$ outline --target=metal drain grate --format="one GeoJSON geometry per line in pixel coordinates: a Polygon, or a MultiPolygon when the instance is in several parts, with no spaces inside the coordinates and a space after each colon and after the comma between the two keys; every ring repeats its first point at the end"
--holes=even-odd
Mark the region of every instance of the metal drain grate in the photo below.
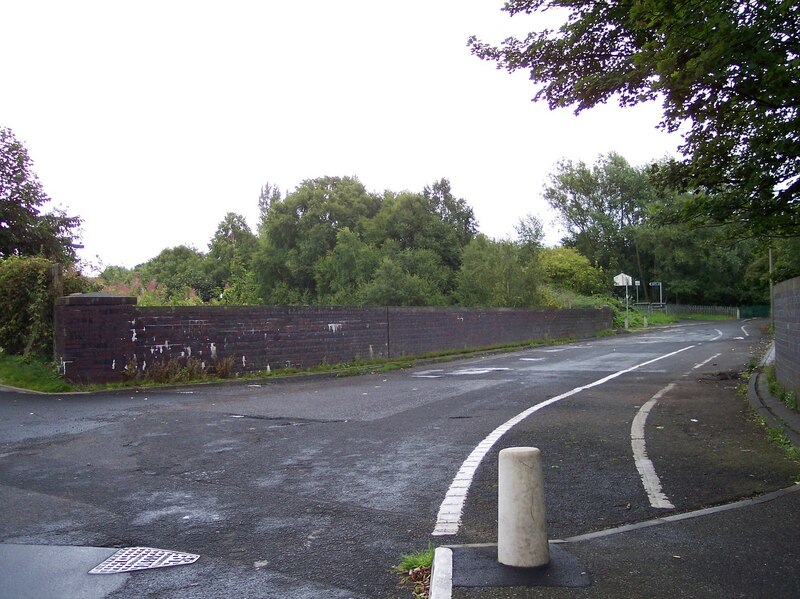
{"type": "Polygon", "coordinates": [[[191,564],[198,560],[200,555],[146,547],[123,548],[91,570],[88,574],[111,574],[191,564]]]}

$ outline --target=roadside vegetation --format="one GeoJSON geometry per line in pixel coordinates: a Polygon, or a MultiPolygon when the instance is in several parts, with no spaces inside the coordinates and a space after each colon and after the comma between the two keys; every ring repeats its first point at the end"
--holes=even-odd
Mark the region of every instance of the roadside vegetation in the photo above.
{"type": "Polygon", "coordinates": [[[777,379],[774,363],[764,367],[763,372],[765,376],[769,393],[773,396],[779,399],[789,408],[798,412],[798,400],[796,394],[792,391],[787,391],[779,382],[777,379]]]}
{"type": "Polygon", "coordinates": [[[427,549],[402,556],[400,562],[394,567],[394,571],[400,575],[401,579],[401,584],[411,592],[413,599],[426,599],[429,595],[431,574],[435,549],[430,543],[427,549]]]}

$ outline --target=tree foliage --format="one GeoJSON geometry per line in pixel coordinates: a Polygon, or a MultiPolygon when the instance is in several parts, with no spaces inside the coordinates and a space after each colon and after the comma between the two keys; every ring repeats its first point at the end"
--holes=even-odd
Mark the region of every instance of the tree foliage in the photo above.
{"type": "Polygon", "coordinates": [[[75,261],[73,241],[82,219],[68,216],[61,210],[55,209],[43,214],[42,209],[50,200],[33,169],[33,164],[24,145],[18,140],[10,129],[0,127],[0,257],[41,255],[68,265],[75,261]]]}
{"type": "Polygon", "coordinates": [[[62,273],[60,264],[41,256],[12,256],[0,260],[0,348],[7,353],[21,355],[36,354],[51,356],[53,344],[53,306],[57,296],[96,290],[96,286],[71,267],[62,273]]]}
{"type": "Polygon", "coordinates": [[[692,191],[673,206],[672,220],[691,219],[721,223],[740,222],[748,235],[798,235],[800,220],[800,7],[794,0],[693,0],[677,3],[666,0],[625,0],[618,2],[596,2],[588,0],[509,0],[503,9],[512,15],[536,13],[554,9],[566,11],[566,19],[560,29],[533,31],[523,39],[508,38],[499,47],[470,38],[472,53],[510,71],[527,70],[536,88],[534,99],[547,101],[551,108],[572,106],[578,112],[615,98],[623,107],[658,98],[663,101],[663,127],[673,131],[684,129],[683,160],[661,165],[658,180],[682,191],[692,191]]]}
{"type": "MultiPolygon", "coordinates": [[[[753,256],[755,241],[732,241],[724,228],[691,228],[681,225],[665,225],[652,217],[656,209],[670,208],[683,200],[678,192],[662,193],[652,183],[646,169],[633,167],[617,154],[600,156],[594,165],[564,161],[559,163],[544,190],[544,196],[557,213],[566,231],[562,244],[575,250],[605,272],[606,280],[621,271],[641,281],[639,300],[651,301],[649,281],[662,281],[669,302],[732,305],[751,302],[759,293],[742,285],[741,281],[753,256]]],[[[569,272],[569,254],[560,254],[558,265],[552,265],[547,257],[544,262],[551,279],[563,287],[574,289],[575,280],[566,284],[561,272],[569,272]]]]}

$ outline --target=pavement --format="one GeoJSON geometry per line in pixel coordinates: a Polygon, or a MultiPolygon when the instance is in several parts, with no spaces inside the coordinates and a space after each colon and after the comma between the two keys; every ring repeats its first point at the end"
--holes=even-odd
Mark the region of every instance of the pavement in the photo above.
{"type": "MultiPolygon", "coordinates": [[[[735,502],[617,527],[563,539],[550,539],[551,563],[541,568],[529,569],[504,566],[496,562],[497,544],[452,545],[437,548],[431,580],[430,599],[606,598],[610,599],[643,598],[655,599],[724,597],[729,598],[800,598],[800,577],[797,573],[798,541],[800,537],[800,484],[735,502]]],[[[796,447],[800,447],[800,415],[769,393],[764,376],[758,368],[749,379],[748,400],[769,428],[781,430],[796,447]]],[[[774,359],[774,351],[769,351],[761,366],[774,359]]]]}

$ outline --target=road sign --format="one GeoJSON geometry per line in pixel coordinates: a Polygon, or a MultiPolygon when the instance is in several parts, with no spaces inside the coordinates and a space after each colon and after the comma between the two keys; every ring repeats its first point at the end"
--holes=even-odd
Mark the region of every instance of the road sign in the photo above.
{"type": "Polygon", "coordinates": [[[650,282],[649,285],[650,286],[652,287],[661,286],[661,282],[650,282]]]}
{"type": "Polygon", "coordinates": [[[613,279],[615,286],[631,286],[633,283],[632,277],[624,273],[620,273],[613,279]]]}

